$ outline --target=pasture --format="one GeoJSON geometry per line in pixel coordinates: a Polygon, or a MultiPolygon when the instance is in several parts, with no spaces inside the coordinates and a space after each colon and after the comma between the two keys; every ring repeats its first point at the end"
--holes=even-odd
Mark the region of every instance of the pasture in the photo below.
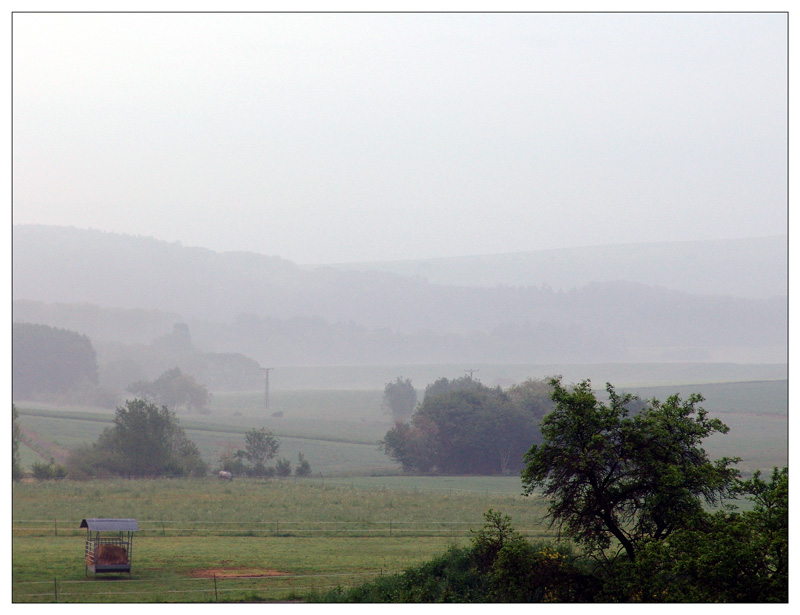
{"type": "Polygon", "coordinates": [[[358,583],[378,575],[396,572],[443,552],[449,545],[463,545],[483,522],[483,513],[491,507],[511,516],[518,530],[533,538],[549,535],[542,521],[544,505],[537,497],[521,498],[518,479],[477,477],[452,479],[429,478],[400,485],[312,480],[238,480],[197,479],[23,483],[13,487],[12,589],[14,602],[205,602],[231,600],[298,600],[312,591],[358,583]],[[84,530],[77,529],[83,517],[136,517],[142,530],[134,537],[132,575],[112,582],[110,577],[86,577],[83,562],[84,530]]]}
{"type": "MultiPolygon", "coordinates": [[[[522,497],[519,477],[407,476],[377,448],[391,421],[380,407],[381,390],[336,390],[275,391],[267,413],[261,392],[217,393],[208,416],[178,414],[181,423],[213,469],[225,448],[242,447],[247,428],[266,426],[280,437],[281,455],[293,462],[301,450],[311,463],[313,476],[306,479],[215,479],[103,480],[16,483],[12,489],[12,600],[16,603],[298,601],[314,592],[357,584],[381,574],[393,573],[430,559],[452,545],[464,545],[490,508],[511,516],[516,529],[530,538],[548,537],[544,503],[536,497],[522,497]],[[119,579],[85,576],[83,560],[84,531],[77,528],[86,517],[134,517],[142,529],[135,537],[132,576],[119,579]]],[[[699,392],[707,398],[704,407],[731,427],[730,434],[712,437],[705,445],[712,459],[724,455],[743,457],[739,467],[746,474],[788,463],[788,405],[786,380],[628,388],[644,398],[699,392]]],[[[22,466],[53,456],[59,462],[78,444],[93,442],[113,418],[113,410],[17,402],[20,422],[30,447],[23,447],[22,466]]]]}

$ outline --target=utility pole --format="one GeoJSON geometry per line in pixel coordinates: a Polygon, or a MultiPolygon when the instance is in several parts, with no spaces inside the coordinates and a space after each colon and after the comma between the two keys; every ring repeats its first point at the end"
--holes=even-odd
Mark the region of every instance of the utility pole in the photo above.
{"type": "Polygon", "coordinates": [[[269,372],[274,368],[259,368],[265,372],[265,409],[269,410],[269,372]]]}
{"type": "Polygon", "coordinates": [[[469,370],[464,370],[469,376],[470,380],[474,379],[473,378],[473,373],[476,372],[477,372],[481,370],[473,369],[467,369],[469,370]]]}

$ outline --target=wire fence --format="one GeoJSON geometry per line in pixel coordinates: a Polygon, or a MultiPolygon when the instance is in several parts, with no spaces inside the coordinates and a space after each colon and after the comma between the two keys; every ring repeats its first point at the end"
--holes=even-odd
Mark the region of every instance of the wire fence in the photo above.
{"type": "MultiPolygon", "coordinates": [[[[483,526],[482,522],[436,521],[287,521],[279,519],[248,522],[160,520],[138,520],[140,531],[136,534],[143,537],[164,536],[268,536],[277,537],[322,536],[357,537],[371,536],[380,537],[459,537],[470,536],[483,526]]],[[[79,528],[80,522],[54,519],[18,520],[12,521],[12,535],[17,537],[28,536],[73,536],[84,535],[86,530],[79,528]]],[[[529,538],[543,538],[551,535],[545,525],[536,527],[515,529],[518,533],[529,538]]]]}
{"type": "Polygon", "coordinates": [[[236,601],[299,601],[310,592],[322,593],[337,589],[343,591],[347,588],[391,573],[387,570],[382,569],[375,571],[348,573],[253,575],[207,575],[200,577],[175,577],[155,579],[130,579],[122,577],[89,577],[79,580],[24,581],[12,583],[12,602],[17,603],[57,603],[197,602],[236,601]]]}

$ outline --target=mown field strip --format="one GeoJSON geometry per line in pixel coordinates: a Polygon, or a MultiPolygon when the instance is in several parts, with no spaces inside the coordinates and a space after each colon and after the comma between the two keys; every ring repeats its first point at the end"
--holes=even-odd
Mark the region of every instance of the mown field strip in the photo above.
{"type": "Polygon", "coordinates": [[[307,592],[331,587],[354,585],[377,575],[398,572],[441,553],[450,546],[463,544],[469,537],[431,536],[421,539],[417,536],[389,536],[374,535],[357,537],[335,536],[136,536],[133,544],[131,577],[86,574],[83,558],[84,535],[61,536],[14,537],[12,541],[13,555],[12,588],[14,602],[206,602],[214,600],[213,589],[216,576],[217,600],[256,601],[261,600],[280,601],[301,599],[307,592]],[[211,596],[194,590],[204,587],[212,591],[211,596]]]}

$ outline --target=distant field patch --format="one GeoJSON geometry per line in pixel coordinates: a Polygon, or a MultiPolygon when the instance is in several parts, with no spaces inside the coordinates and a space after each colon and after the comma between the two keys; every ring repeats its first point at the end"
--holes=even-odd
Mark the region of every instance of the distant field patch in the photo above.
{"type": "MultiPolygon", "coordinates": [[[[217,467],[220,454],[227,449],[243,448],[245,431],[253,427],[266,427],[278,435],[281,443],[280,455],[295,463],[300,452],[309,460],[314,477],[399,474],[399,466],[377,449],[380,441],[391,426],[390,418],[381,409],[382,391],[346,390],[311,391],[276,391],[271,397],[271,410],[265,411],[263,392],[219,393],[214,395],[210,415],[179,414],[178,418],[189,436],[197,443],[206,462],[213,468],[217,467]]],[[[661,400],[677,392],[684,398],[697,391],[706,398],[703,407],[731,427],[729,435],[711,437],[706,446],[713,458],[725,455],[743,457],[739,468],[748,473],[760,469],[764,471],[788,464],[788,388],[786,379],[754,381],[625,388],[645,399],[655,397],[661,400]]],[[[51,454],[58,459],[61,451],[95,441],[104,428],[112,425],[113,412],[106,410],[72,407],[65,409],[45,405],[19,402],[20,425],[32,432],[38,445],[37,449],[23,448],[23,467],[29,468],[34,461],[48,460],[51,454]]],[[[593,381],[595,388],[603,384],[593,381]]]]}

